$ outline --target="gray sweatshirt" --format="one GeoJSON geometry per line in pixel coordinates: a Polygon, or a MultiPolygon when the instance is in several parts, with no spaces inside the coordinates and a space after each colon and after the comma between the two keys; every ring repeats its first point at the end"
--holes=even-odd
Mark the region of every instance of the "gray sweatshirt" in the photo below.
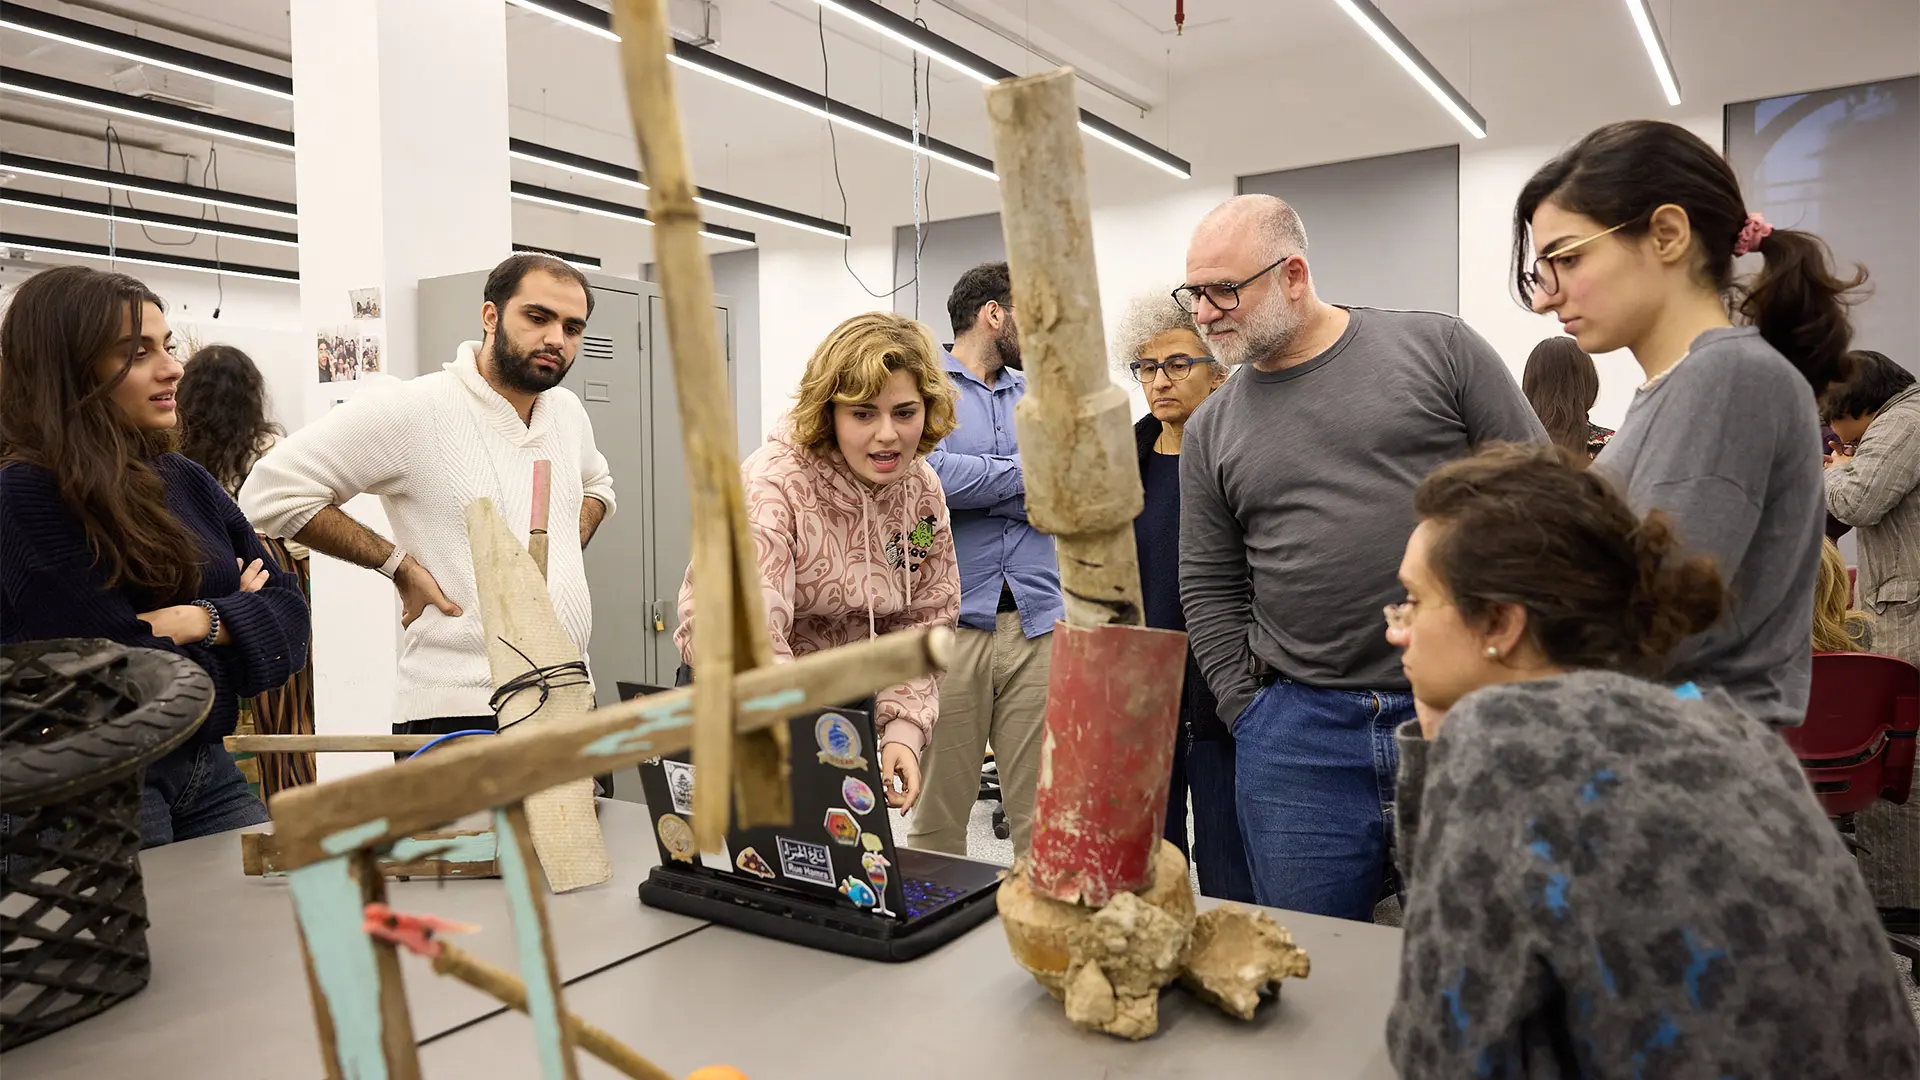
{"type": "Polygon", "coordinates": [[[1730,590],[1731,609],[1712,629],[1686,642],[1675,657],[1674,678],[1727,688],[1751,713],[1770,723],[1787,727],[1803,722],[1810,688],[1813,593],[1820,556],[1825,504],[1820,425],[1814,396],[1803,376],[1752,327],[1711,330],[1696,339],[1688,356],[1654,387],[1637,393],[1622,426],[1594,464],[1625,480],[1628,499],[1637,511],[1664,510],[1673,518],[1688,551],[1713,555],[1730,590]]]}
{"type": "Polygon", "coordinates": [[[1403,1080],[1468,1077],[1588,1077],[1852,1080],[1920,1077],[1920,1038],[1859,871],[1778,733],[1744,713],[1724,691],[1676,690],[1615,673],[1585,672],[1479,690],[1457,704],[1431,743],[1413,721],[1399,729],[1398,861],[1407,886],[1406,932],[1396,1001],[1388,1023],[1388,1049],[1403,1080]]]}
{"type": "Polygon", "coordinates": [[[1181,457],[1181,594],[1192,650],[1218,700],[1221,719],[1231,726],[1257,691],[1250,658],[1291,679],[1327,688],[1405,690],[1397,652],[1385,642],[1382,607],[1404,598],[1396,572],[1414,525],[1413,491],[1432,469],[1489,441],[1545,441],[1545,432],[1508,369],[1488,343],[1457,317],[1436,313],[1353,308],[1349,328],[1333,346],[1304,364],[1279,372],[1240,370],[1198,410],[1186,426],[1181,457]]]}

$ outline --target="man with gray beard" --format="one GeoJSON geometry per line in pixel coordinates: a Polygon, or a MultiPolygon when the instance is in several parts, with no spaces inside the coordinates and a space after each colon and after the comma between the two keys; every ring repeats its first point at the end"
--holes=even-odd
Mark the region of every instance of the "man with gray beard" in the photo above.
{"type": "Polygon", "coordinates": [[[1385,605],[1418,602],[1397,583],[1398,562],[1414,526],[1413,490],[1432,469],[1489,441],[1546,441],[1544,430],[1508,369],[1486,341],[1454,315],[1334,306],[1317,297],[1309,271],[1305,228],[1290,205],[1270,195],[1243,195],[1218,206],[1197,227],[1187,252],[1185,285],[1175,291],[1217,361],[1249,368],[1230,380],[1187,423],[1181,461],[1181,594],[1192,648],[1236,746],[1236,805],[1259,903],[1361,921],[1398,885],[1389,856],[1397,751],[1393,730],[1415,714],[1409,686],[1381,619],[1385,605]]]}

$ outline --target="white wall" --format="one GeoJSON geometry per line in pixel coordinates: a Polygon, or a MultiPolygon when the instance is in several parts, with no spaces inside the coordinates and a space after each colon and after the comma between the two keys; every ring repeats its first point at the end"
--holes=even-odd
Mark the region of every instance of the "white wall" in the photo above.
{"type": "MultiPolygon", "coordinates": [[[[1408,33],[1488,118],[1489,138],[1473,141],[1358,32],[1351,46],[1283,56],[1256,70],[1227,71],[1178,89],[1170,106],[1179,119],[1169,132],[1158,114],[1144,126],[1195,163],[1195,176],[1183,183],[1094,145],[1087,152],[1103,312],[1110,328],[1130,297],[1181,276],[1187,235],[1202,213],[1234,192],[1236,176],[1461,142],[1460,310],[1518,373],[1530,348],[1558,325],[1521,309],[1511,296],[1508,260],[1513,202],[1526,178],[1556,152],[1601,123],[1642,116],[1679,122],[1719,146],[1724,103],[1920,71],[1920,26],[1909,0],[1856,0],[1844,5],[1805,5],[1783,0],[1699,0],[1676,8],[1666,34],[1686,97],[1681,107],[1667,108],[1625,13],[1618,5],[1535,5],[1527,17],[1462,28],[1408,26],[1408,33]]],[[[761,232],[763,423],[773,422],[796,384],[808,354],[827,329],[850,314],[890,305],[866,296],[842,268],[838,243],[789,239],[784,229],[761,232]]],[[[843,136],[840,155],[853,211],[852,264],[871,285],[887,280],[890,228],[910,222],[907,154],[843,136]]],[[[998,209],[996,186],[936,165],[933,216],[946,218],[998,209]]],[[[1629,356],[1600,357],[1603,386],[1595,420],[1616,425],[1641,378],[1629,356]]],[[[792,175],[821,174],[839,209],[823,152],[778,165],[792,175]]],[[[1382,273],[1391,273],[1391,253],[1382,252],[1382,273]]]]}

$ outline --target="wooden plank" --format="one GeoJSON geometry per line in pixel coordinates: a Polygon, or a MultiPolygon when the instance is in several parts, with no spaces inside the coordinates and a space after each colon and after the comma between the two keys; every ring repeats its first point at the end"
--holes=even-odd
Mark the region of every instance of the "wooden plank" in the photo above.
{"type": "MultiPolygon", "coordinates": [[[[480,738],[456,740],[427,755],[388,768],[280,792],[271,801],[279,859],[290,871],[362,846],[390,844],[416,832],[445,825],[471,813],[512,802],[565,781],[611,771],[689,747],[692,688],[680,688],[546,724],[536,739],[480,738]]],[[[740,701],[737,727],[751,731],[782,724],[792,714],[843,703],[885,686],[943,669],[952,652],[953,633],[943,627],[902,631],[734,676],[735,695],[740,701]]]]}
{"type": "MultiPolygon", "coordinates": [[[[464,510],[493,685],[502,688],[538,669],[556,672],[546,685],[520,689],[499,703],[500,739],[525,739],[551,725],[584,715],[594,709],[593,689],[579,671],[556,670],[581,661],[581,652],[555,614],[548,588],[531,554],[522,548],[490,500],[481,497],[468,504],[464,510]]],[[[561,892],[602,883],[612,878],[612,866],[598,822],[592,777],[581,776],[524,797],[540,865],[553,891],[561,892]]]]}
{"type": "Polygon", "coordinates": [[[381,968],[372,940],[362,930],[364,903],[353,865],[359,854],[338,856],[298,868],[288,878],[302,940],[311,966],[316,1022],[324,1048],[330,1049],[329,1075],[345,1080],[400,1080],[389,1067],[381,968]]]}
{"type": "Polygon", "coordinates": [[[313,958],[304,932],[295,925],[315,1020],[317,1037],[327,1080],[345,1080],[341,1069],[331,1012],[316,974],[313,958]]]}
{"type": "MultiPolygon", "coordinates": [[[[397,946],[390,942],[373,938],[360,929],[360,936],[372,948],[378,977],[378,1006],[381,1017],[381,1038],[391,1080],[420,1080],[417,1044],[413,1031],[397,946]]],[[[359,911],[364,925],[364,913],[367,903],[387,903],[386,880],[379,867],[379,855],[372,849],[364,849],[352,855],[351,866],[360,891],[359,911]]]]}
{"type": "MultiPolygon", "coordinates": [[[[398,841],[380,863],[383,875],[388,878],[491,878],[499,875],[495,834],[490,830],[426,831],[398,841]]],[[[248,876],[282,876],[287,872],[280,864],[272,832],[241,834],[243,873],[248,876]]]]}
{"type": "Polygon", "coordinates": [[[714,291],[668,57],[671,51],[665,0],[622,0],[614,5],[628,103],[647,180],[654,258],[662,289],[693,510],[694,655],[696,659],[693,758],[699,763],[693,796],[694,839],[703,852],[722,849],[733,798],[737,793],[743,824],[786,824],[792,820],[783,728],[744,734],[733,724],[733,672],[772,663],[759,587],[759,571],[747,519],[724,361],[712,313],[714,291]]]}
{"type": "Polygon", "coordinates": [[[526,807],[518,803],[495,810],[495,832],[500,842],[499,858],[515,935],[517,954],[526,996],[528,1015],[535,1029],[536,1051],[545,1080],[578,1080],[575,1054],[576,1036],[568,1020],[540,882],[534,874],[535,854],[526,807]]]}
{"type": "Polygon", "coordinates": [[[223,747],[230,752],[250,752],[258,754],[324,752],[409,752],[417,750],[437,736],[429,735],[351,734],[317,735],[253,735],[227,735],[223,740],[223,747]]]}
{"type": "Polygon", "coordinates": [[[543,580],[547,576],[549,543],[548,528],[550,489],[551,460],[541,459],[534,462],[533,475],[531,521],[527,549],[543,580]]]}

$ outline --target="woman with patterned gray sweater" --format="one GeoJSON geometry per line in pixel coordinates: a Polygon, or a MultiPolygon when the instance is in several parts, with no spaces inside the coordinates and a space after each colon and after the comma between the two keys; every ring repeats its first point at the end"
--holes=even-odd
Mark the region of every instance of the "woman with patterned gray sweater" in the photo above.
{"type": "Polygon", "coordinates": [[[1719,617],[1726,595],[1710,559],[1684,556],[1664,514],[1638,519],[1602,472],[1582,469],[1553,449],[1495,448],[1438,469],[1417,490],[1417,525],[1401,567],[1407,602],[1388,609],[1389,640],[1401,649],[1419,717],[1399,729],[1399,861],[1409,897],[1399,987],[1386,1035],[1401,1077],[1634,1076],[1814,1080],[1920,1076],[1920,1031],[1909,1014],[1874,909],[1852,860],[1779,735],[1723,691],[1645,681],[1663,670],[1672,647],[1719,617]]]}

